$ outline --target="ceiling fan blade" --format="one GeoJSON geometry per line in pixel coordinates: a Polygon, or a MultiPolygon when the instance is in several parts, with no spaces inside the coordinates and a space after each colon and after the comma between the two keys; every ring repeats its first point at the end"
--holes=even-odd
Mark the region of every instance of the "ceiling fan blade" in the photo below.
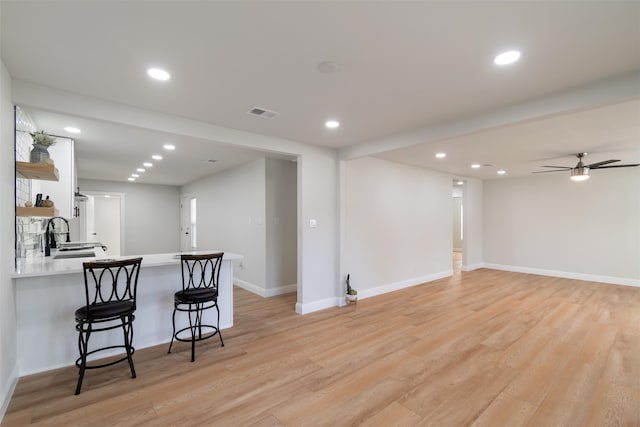
{"type": "Polygon", "coordinates": [[[611,159],[613,160],[608,160],[594,163],[586,166],[590,168],[592,168],[590,169],[601,167],[599,166],[605,165],[611,163],[618,162],[621,160],[615,160],[611,159]]]}
{"type": "Polygon", "coordinates": [[[563,172],[567,170],[571,170],[571,168],[569,168],[565,170],[563,169],[554,170],[542,171],[535,171],[532,173],[544,173],[559,172],[563,172]]]}
{"type": "Polygon", "coordinates": [[[617,165],[605,166],[601,166],[594,169],[614,168],[633,167],[635,167],[640,166],[640,164],[624,164],[622,165],[617,165]]]}
{"type": "Polygon", "coordinates": [[[561,166],[554,166],[544,165],[546,166],[541,166],[539,167],[550,168],[556,168],[564,170],[568,170],[572,169],[571,167],[561,166]]]}

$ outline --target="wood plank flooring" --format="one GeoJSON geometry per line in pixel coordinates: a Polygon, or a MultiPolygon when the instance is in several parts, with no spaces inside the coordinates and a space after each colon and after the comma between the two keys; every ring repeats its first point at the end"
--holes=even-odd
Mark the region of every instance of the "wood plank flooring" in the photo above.
{"type": "Polygon", "coordinates": [[[295,294],[265,299],[235,288],[235,327],[224,331],[225,348],[215,339],[198,344],[195,363],[189,363],[190,346],[179,342],[176,351],[168,356],[164,345],[135,352],[137,379],[129,379],[126,363],[87,373],[81,395],[73,396],[77,373],[75,366],[20,379],[2,426],[307,426],[631,426],[640,427],[640,288],[627,287],[483,269],[357,302],[359,304],[300,316],[294,313],[295,294]]]}

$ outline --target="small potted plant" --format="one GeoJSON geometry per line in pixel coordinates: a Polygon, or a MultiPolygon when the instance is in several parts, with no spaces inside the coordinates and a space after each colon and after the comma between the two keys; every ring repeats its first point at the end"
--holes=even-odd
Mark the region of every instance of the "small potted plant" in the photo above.
{"type": "Polygon", "coordinates": [[[350,284],[350,274],[348,274],[346,279],[346,283],[347,287],[346,294],[347,303],[351,304],[352,303],[356,303],[357,301],[357,290],[353,289],[350,284]]]}
{"type": "Polygon", "coordinates": [[[42,163],[49,159],[49,155],[48,148],[56,143],[56,139],[43,131],[38,132],[30,133],[33,139],[33,148],[30,153],[30,162],[37,163],[42,163]]]}

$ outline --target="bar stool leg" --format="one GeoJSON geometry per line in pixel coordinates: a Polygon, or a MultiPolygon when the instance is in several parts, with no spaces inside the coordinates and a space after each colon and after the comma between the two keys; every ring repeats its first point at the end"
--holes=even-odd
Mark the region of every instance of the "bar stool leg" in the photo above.
{"type": "Polygon", "coordinates": [[[221,346],[224,347],[224,343],[220,329],[219,322],[220,324],[220,312],[217,304],[217,302],[215,306],[217,313],[217,332],[219,336],[221,342],[221,346]]]}
{"type": "Polygon", "coordinates": [[[136,374],[132,358],[133,351],[131,345],[133,337],[133,315],[126,316],[128,317],[122,316],[121,318],[123,330],[125,347],[127,353],[127,357],[131,372],[131,378],[136,378],[136,374]]]}
{"type": "Polygon", "coordinates": [[[176,308],[174,304],[174,308],[172,318],[172,323],[173,329],[171,341],[168,353],[172,353],[171,352],[172,345],[175,337],[176,331],[175,326],[176,308]]]}
{"type": "Polygon", "coordinates": [[[87,324],[87,328],[85,332],[84,327],[85,323],[80,323],[76,326],[78,326],[79,335],[78,340],[78,344],[80,356],[79,376],[76,389],[75,394],[76,395],[80,394],[82,383],[86,368],[86,362],[88,349],[88,345],[89,339],[91,332],[91,324],[87,324]]]}
{"type": "Polygon", "coordinates": [[[199,319],[199,306],[200,305],[196,304],[195,317],[195,321],[192,321],[192,315],[193,311],[191,309],[191,304],[189,307],[189,318],[192,336],[191,349],[191,362],[195,362],[195,346],[196,338],[195,336],[196,332],[196,328],[200,328],[200,335],[201,331],[199,319]]]}

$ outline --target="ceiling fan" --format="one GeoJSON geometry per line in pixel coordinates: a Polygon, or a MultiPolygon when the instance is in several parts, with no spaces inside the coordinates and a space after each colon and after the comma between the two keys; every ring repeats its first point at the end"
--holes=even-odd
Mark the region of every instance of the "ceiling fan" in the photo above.
{"type": "Polygon", "coordinates": [[[621,161],[612,159],[594,163],[587,165],[583,164],[583,159],[588,153],[584,153],[579,153],[575,154],[578,159],[578,163],[575,167],[555,166],[540,166],[546,168],[555,168],[555,170],[542,171],[532,172],[535,173],[543,173],[563,171],[570,171],[572,180],[577,181],[583,181],[589,179],[589,171],[593,169],[615,168],[640,166],[640,164],[609,165],[613,163],[621,161]]]}

